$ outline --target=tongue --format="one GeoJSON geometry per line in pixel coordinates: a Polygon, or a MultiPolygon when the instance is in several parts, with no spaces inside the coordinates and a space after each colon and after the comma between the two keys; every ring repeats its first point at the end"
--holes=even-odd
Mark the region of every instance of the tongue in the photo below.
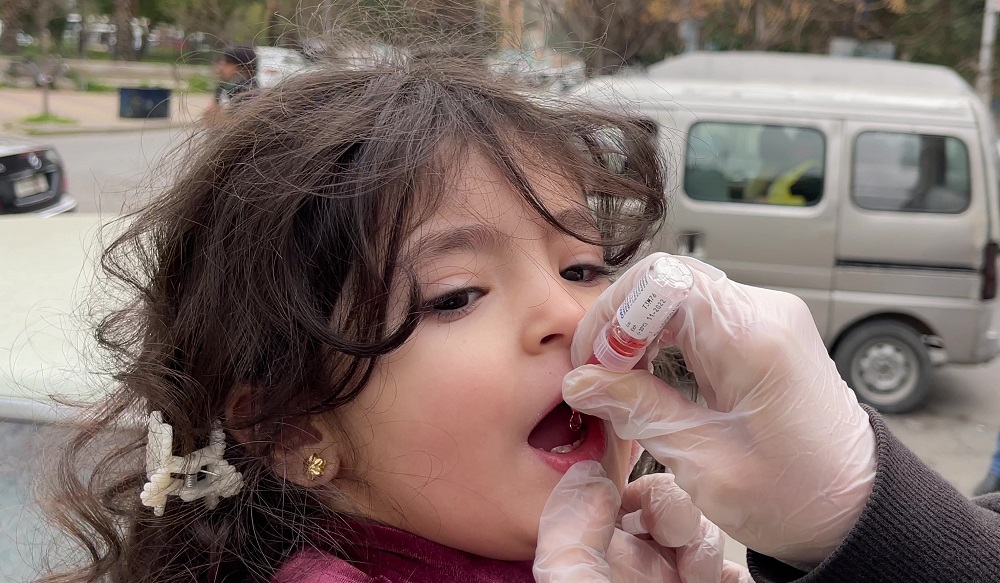
{"type": "Polygon", "coordinates": [[[535,448],[550,451],[555,447],[572,444],[580,437],[580,432],[572,430],[570,426],[571,408],[565,403],[561,403],[541,420],[528,436],[528,444],[535,448]]]}

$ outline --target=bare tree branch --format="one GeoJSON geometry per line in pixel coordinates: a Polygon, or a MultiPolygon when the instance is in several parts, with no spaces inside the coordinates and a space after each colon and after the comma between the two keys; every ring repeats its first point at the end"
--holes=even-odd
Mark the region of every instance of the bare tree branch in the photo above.
{"type": "Polygon", "coordinates": [[[661,39],[676,24],[667,16],[676,5],[674,0],[540,0],[540,4],[550,21],[565,32],[570,41],[581,53],[589,74],[613,72],[633,58],[649,44],[661,39]]]}

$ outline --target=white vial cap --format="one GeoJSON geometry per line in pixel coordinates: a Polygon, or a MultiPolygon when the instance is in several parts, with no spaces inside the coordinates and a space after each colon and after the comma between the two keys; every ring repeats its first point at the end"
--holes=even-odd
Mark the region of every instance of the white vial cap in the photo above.
{"type": "Polygon", "coordinates": [[[693,285],[693,275],[689,267],[677,258],[670,256],[659,258],[652,264],[648,273],[649,277],[662,289],[667,289],[672,291],[676,294],[676,298],[682,299],[686,297],[693,285]]]}

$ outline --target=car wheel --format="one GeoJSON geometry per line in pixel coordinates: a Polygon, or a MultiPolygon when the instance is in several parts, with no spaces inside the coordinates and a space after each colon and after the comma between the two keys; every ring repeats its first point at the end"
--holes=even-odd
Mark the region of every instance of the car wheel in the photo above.
{"type": "Polygon", "coordinates": [[[859,400],[884,413],[903,413],[913,410],[921,404],[929,392],[931,363],[929,354],[918,332],[911,327],[895,321],[876,321],[862,325],[848,333],[840,342],[834,352],[834,359],[841,375],[855,392],[859,400]]]}

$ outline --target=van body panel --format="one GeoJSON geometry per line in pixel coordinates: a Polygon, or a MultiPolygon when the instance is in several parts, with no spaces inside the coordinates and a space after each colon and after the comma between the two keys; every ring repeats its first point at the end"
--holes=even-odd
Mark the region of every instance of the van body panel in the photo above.
{"type": "Polygon", "coordinates": [[[828,85],[857,88],[862,92],[870,92],[878,88],[907,89],[906,94],[964,94],[969,92],[969,86],[954,70],[941,66],[909,62],[768,51],[732,51],[728,52],[692,52],[676,58],[670,58],[650,66],[647,72],[650,77],[717,80],[724,79],[734,86],[752,83],[784,84],[790,81],[812,85],[828,85]]]}
{"type": "MultiPolygon", "coordinates": [[[[990,203],[986,167],[992,163],[980,147],[981,137],[975,128],[919,123],[906,124],[851,120],[844,123],[845,160],[850,162],[843,175],[849,178],[840,209],[833,288],[835,292],[830,324],[833,331],[844,331],[858,318],[893,310],[894,305],[911,307],[916,318],[924,323],[943,340],[950,362],[961,363],[975,362],[978,354],[991,352],[979,346],[985,339],[975,332],[990,325],[993,313],[981,311],[983,249],[991,234],[990,203]],[[910,143],[939,142],[952,146],[953,153],[965,151],[965,166],[954,173],[967,189],[966,207],[959,212],[911,212],[865,208],[863,182],[875,183],[865,173],[893,173],[883,181],[920,185],[924,163],[917,161],[923,153],[917,153],[908,168],[891,146],[865,152],[859,145],[859,136],[884,136],[910,143]]],[[[918,186],[900,192],[915,199],[918,186]]]]}
{"type": "Polygon", "coordinates": [[[932,124],[974,128],[980,127],[982,122],[970,106],[970,99],[976,99],[974,94],[948,93],[935,93],[933,87],[926,87],[918,93],[901,94],[897,91],[828,84],[806,84],[787,81],[773,84],[735,84],[726,80],[707,81],[682,79],[633,77],[595,78],[579,89],[580,96],[621,109],[634,111],[649,108],[652,103],[660,110],[684,110],[693,107],[704,113],[723,113],[738,112],[750,115],[785,115],[789,113],[814,119],[849,119],[863,121],[932,124]]]}
{"type": "Polygon", "coordinates": [[[839,264],[835,271],[836,292],[852,292],[956,298],[977,299],[981,285],[978,272],[972,272],[926,269],[920,269],[914,266],[887,267],[875,265],[867,266],[839,264]]]}
{"type": "MultiPolygon", "coordinates": [[[[906,124],[849,121],[844,124],[845,135],[844,146],[852,155],[844,156],[850,163],[846,175],[852,182],[846,185],[839,219],[841,226],[837,240],[837,260],[863,260],[867,262],[904,265],[917,263],[921,265],[969,269],[971,278],[982,267],[983,247],[989,233],[989,223],[982,155],[976,129],[910,123],[906,124]],[[964,146],[967,168],[952,173],[967,175],[967,207],[960,212],[910,212],[862,208],[861,196],[867,189],[858,183],[862,179],[869,181],[897,181],[901,187],[920,182],[922,177],[918,175],[918,154],[913,156],[913,166],[907,166],[892,158],[900,154],[891,147],[879,152],[859,152],[859,137],[888,136],[916,146],[919,136],[943,137],[950,145],[964,146]],[[912,177],[898,175],[912,172],[912,177]]],[[[958,198],[946,189],[928,186],[929,199],[938,191],[943,196],[958,198]]],[[[911,189],[899,189],[901,194],[916,197],[909,192],[921,187],[915,186],[911,189]]],[[[924,203],[929,207],[938,204],[950,205],[958,201],[937,203],[931,201],[924,203]]],[[[884,190],[875,196],[888,197],[884,190]]]]}
{"type": "Polygon", "coordinates": [[[859,98],[852,92],[838,98],[835,91],[824,90],[821,95],[813,95],[814,90],[791,86],[776,88],[772,87],[750,94],[745,90],[727,87],[717,84],[706,84],[698,88],[687,86],[683,89],[663,81],[663,86],[657,89],[664,94],[659,98],[665,103],[697,104],[700,111],[707,113],[734,111],[733,103],[739,103],[741,112],[752,115],[784,115],[790,113],[807,116],[811,119],[853,119],[867,121],[913,121],[919,119],[921,123],[955,124],[959,126],[976,127],[977,121],[969,110],[967,100],[952,97],[935,99],[921,98],[906,100],[884,98],[870,99],[859,98]],[[709,100],[701,93],[705,91],[711,91],[709,100]],[[790,98],[787,92],[795,92],[794,97],[790,98]]]}
{"type": "Polygon", "coordinates": [[[995,241],[1000,241],[1000,156],[998,139],[994,117],[991,111],[979,99],[969,100],[976,119],[976,125],[978,132],[979,148],[983,154],[982,175],[988,210],[987,216],[990,240],[995,241]]]}
{"type": "Polygon", "coordinates": [[[992,301],[983,305],[980,309],[980,316],[978,320],[976,347],[972,357],[965,361],[955,361],[973,364],[988,362],[1000,355],[1000,328],[997,327],[996,316],[997,303],[992,301]]]}
{"type": "Polygon", "coordinates": [[[722,269],[732,280],[751,285],[786,289],[802,298],[807,303],[821,332],[826,332],[833,277],[837,214],[836,197],[829,195],[842,187],[839,172],[829,170],[840,168],[840,121],[830,119],[813,119],[798,116],[766,117],[738,112],[705,111],[692,107],[684,110],[644,110],[643,115],[670,129],[660,132],[662,147],[676,163],[668,189],[673,194],[666,226],[654,243],[655,248],[693,256],[722,269]],[[822,134],[824,142],[824,166],[823,197],[813,206],[784,206],[735,202],[696,200],[685,191],[686,148],[675,136],[688,134],[693,126],[700,123],[760,125],[769,124],[814,130],[822,134]]]}
{"type": "MultiPolygon", "coordinates": [[[[962,364],[974,364],[991,360],[999,353],[995,330],[990,325],[996,302],[984,302],[966,299],[945,299],[922,295],[893,294],[892,298],[896,304],[890,307],[886,305],[886,295],[878,293],[838,291],[833,292],[831,320],[836,327],[845,330],[864,320],[880,317],[891,317],[897,314],[912,318],[926,325],[931,334],[943,338],[948,362],[962,364]]],[[[836,341],[839,335],[824,340],[830,348],[836,341]]]]}

